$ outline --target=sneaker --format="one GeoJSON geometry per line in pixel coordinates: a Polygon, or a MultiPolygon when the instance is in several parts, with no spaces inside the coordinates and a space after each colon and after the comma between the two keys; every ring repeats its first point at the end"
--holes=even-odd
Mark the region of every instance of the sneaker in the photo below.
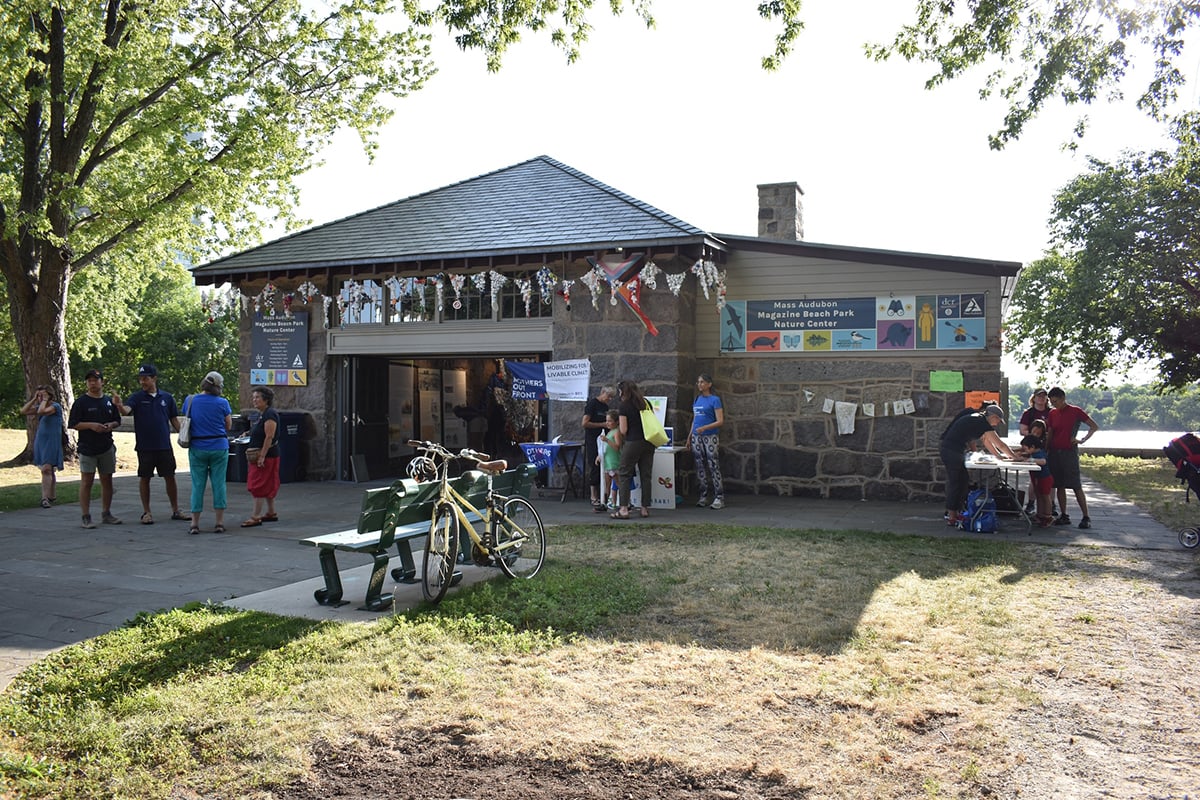
{"type": "Polygon", "coordinates": [[[1057,526],[1065,526],[1071,524],[1071,520],[1067,514],[1060,514],[1055,520],[1053,524],[1057,526]]]}
{"type": "Polygon", "coordinates": [[[726,506],[721,498],[716,498],[709,507],[716,510],[722,509],[726,506]]]}
{"type": "Polygon", "coordinates": [[[96,528],[96,526],[92,519],[90,515],[83,515],[81,519],[81,527],[85,529],[92,529],[96,528]]]}
{"type": "Polygon", "coordinates": [[[701,496],[696,504],[698,508],[699,507],[704,507],[708,506],[708,502],[706,497],[701,496]]]}
{"type": "Polygon", "coordinates": [[[1083,516],[1078,525],[1079,529],[1088,529],[1091,527],[1090,518],[1087,516],[1083,516]]]}
{"type": "Polygon", "coordinates": [[[102,521],[104,524],[117,525],[122,524],[122,520],[109,512],[104,512],[102,515],[102,521]]]}

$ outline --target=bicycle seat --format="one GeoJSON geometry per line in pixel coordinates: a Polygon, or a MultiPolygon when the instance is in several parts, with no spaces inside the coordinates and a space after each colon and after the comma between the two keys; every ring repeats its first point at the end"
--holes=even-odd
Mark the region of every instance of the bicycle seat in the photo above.
{"type": "Polygon", "coordinates": [[[493,460],[494,461],[479,462],[475,465],[477,469],[496,475],[504,472],[507,468],[507,461],[503,459],[493,460]]]}

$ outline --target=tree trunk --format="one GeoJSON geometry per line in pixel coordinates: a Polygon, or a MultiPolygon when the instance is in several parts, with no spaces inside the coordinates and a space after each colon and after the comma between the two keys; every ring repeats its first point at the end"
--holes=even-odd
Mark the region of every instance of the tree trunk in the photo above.
{"type": "MultiPolygon", "coordinates": [[[[65,315],[69,278],[69,271],[60,251],[50,250],[34,274],[44,279],[36,284],[28,271],[12,269],[11,263],[3,264],[5,276],[8,280],[10,316],[22,363],[26,387],[26,398],[32,396],[34,387],[43,384],[52,387],[55,398],[63,408],[64,426],[73,398],[65,329],[65,315]]],[[[12,463],[31,464],[33,439],[37,426],[37,417],[30,417],[27,429],[27,444],[25,450],[12,463]]],[[[74,458],[74,443],[68,442],[63,456],[74,458]]]]}

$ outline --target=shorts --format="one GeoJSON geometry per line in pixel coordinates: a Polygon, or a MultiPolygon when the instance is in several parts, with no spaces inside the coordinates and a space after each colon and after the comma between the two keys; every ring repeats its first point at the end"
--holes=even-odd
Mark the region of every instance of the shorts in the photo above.
{"type": "Polygon", "coordinates": [[[140,478],[149,478],[153,476],[156,469],[160,477],[173,477],[177,467],[173,449],[166,450],[153,450],[137,451],[138,459],[138,469],[137,473],[140,478]]]}
{"type": "Polygon", "coordinates": [[[114,445],[105,453],[93,456],[79,453],[79,469],[82,474],[90,474],[98,472],[105,475],[115,474],[116,460],[116,449],[114,445]]]}
{"type": "Polygon", "coordinates": [[[1078,490],[1082,488],[1079,461],[1078,447],[1063,450],[1059,449],[1049,451],[1047,463],[1051,471],[1054,488],[1078,490]]]}
{"type": "Polygon", "coordinates": [[[1046,495],[1051,494],[1055,486],[1053,476],[1047,476],[1045,477],[1034,477],[1033,480],[1034,491],[1037,496],[1046,495]]]}

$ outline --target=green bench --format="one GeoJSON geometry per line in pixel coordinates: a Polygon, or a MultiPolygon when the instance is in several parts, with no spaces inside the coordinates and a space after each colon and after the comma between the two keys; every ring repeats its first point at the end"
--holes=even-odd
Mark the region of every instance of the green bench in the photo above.
{"type": "MultiPolygon", "coordinates": [[[[412,540],[427,537],[440,487],[438,482],[417,482],[407,478],[394,482],[390,486],[365,490],[356,529],[301,539],[300,543],[318,548],[320,564],[325,586],[313,593],[318,604],[337,606],[345,604],[336,556],[337,551],[362,553],[372,556],[373,566],[362,610],[381,611],[392,608],[393,594],[382,594],[393,544],[402,563],[390,572],[396,582],[411,583],[417,580],[412,540]]],[[[493,477],[493,490],[504,495],[529,497],[537,472],[531,464],[523,464],[493,477]]],[[[487,474],[473,469],[452,480],[455,489],[477,507],[482,508],[487,493],[487,474]]],[[[463,531],[461,551],[469,553],[470,535],[463,531]]],[[[467,514],[471,522],[479,522],[479,515],[467,514]]]]}

